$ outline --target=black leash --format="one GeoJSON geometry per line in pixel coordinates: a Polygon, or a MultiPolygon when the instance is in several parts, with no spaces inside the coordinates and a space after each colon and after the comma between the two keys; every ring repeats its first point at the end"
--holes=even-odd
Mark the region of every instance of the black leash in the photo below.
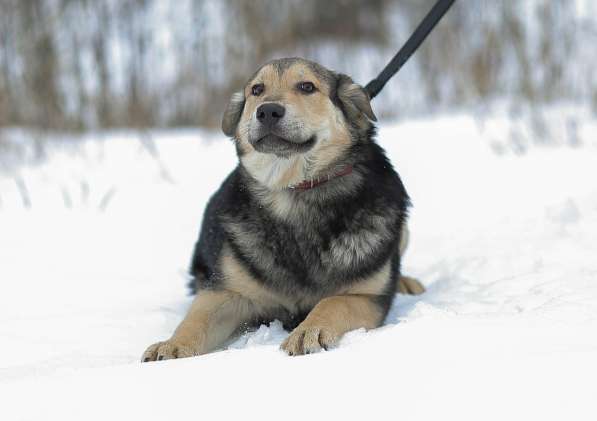
{"type": "Polygon", "coordinates": [[[377,77],[368,83],[365,89],[372,100],[383,88],[390,78],[394,76],[408,60],[410,57],[418,48],[452,5],[455,0],[438,0],[437,2],[416,29],[404,45],[377,77]]]}

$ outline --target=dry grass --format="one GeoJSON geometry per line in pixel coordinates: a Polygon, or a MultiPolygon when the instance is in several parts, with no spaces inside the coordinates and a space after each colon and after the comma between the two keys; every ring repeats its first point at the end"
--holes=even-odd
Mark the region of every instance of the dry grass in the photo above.
{"type": "MultiPolygon", "coordinates": [[[[386,0],[343,0],[324,2],[313,0],[223,0],[191,0],[168,3],[151,0],[94,1],[0,0],[0,126],[15,125],[64,130],[78,130],[112,127],[144,127],[192,125],[217,126],[228,94],[267,58],[293,51],[309,52],[325,43],[343,52],[362,44],[391,53],[399,41],[388,37],[395,25],[388,18],[396,15],[413,28],[436,0],[412,0],[397,2],[386,0]],[[166,14],[162,22],[172,26],[187,25],[182,37],[175,40],[171,53],[175,59],[175,76],[160,84],[166,65],[152,55],[160,37],[160,30],[149,17],[159,4],[168,4],[170,15],[166,14]],[[114,39],[122,53],[120,66],[114,66],[114,39]],[[176,12],[184,3],[187,22],[181,22],[176,12]],[[224,11],[219,23],[214,7],[224,11]],[[218,35],[218,24],[228,29],[218,35]]],[[[591,68],[579,66],[589,38],[594,42],[597,31],[594,22],[577,16],[574,2],[563,0],[542,1],[538,0],[497,2],[483,0],[474,2],[458,2],[415,58],[421,80],[406,87],[425,98],[412,107],[448,107],[486,102],[498,97],[532,103],[568,100],[592,102],[597,110],[597,88],[591,68]]],[[[395,106],[379,112],[391,118],[395,106]]]]}

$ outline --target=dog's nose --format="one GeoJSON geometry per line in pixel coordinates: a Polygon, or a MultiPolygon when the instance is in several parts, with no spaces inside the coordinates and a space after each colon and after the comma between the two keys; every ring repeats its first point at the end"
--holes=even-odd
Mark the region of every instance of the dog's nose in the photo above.
{"type": "Polygon", "coordinates": [[[268,127],[272,127],[284,116],[285,112],[285,108],[279,104],[273,103],[262,104],[262,105],[258,107],[256,114],[258,121],[262,124],[268,127]]]}

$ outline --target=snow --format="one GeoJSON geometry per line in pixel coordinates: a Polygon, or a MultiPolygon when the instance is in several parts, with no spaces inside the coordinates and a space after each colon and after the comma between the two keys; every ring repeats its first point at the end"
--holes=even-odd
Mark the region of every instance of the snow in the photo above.
{"type": "Polygon", "coordinates": [[[525,155],[508,149],[509,125],[498,117],[482,125],[467,112],[456,114],[380,125],[379,138],[401,175],[414,202],[410,220],[411,243],[404,260],[404,272],[420,278],[429,290],[420,297],[397,296],[386,324],[377,330],[349,332],[336,350],[291,359],[277,349],[287,333],[277,321],[232,341],[221,351],[197,358],[140,364],[139,359],[146,346],[170,335],[191,301],[185,290],[186,271],[206,200],[236,163],[233,147],[221,134],[192,130],[155,131],[143,139],[132,131],[91,134],[80,142],[52,141],[48,160],[0,178],[0,420],[140,419],[382,419],[545,419],[596,420],[597,338],[597,120],[587,116],[578,122],[582,141],[576,146],[532,146],[525,155]],[[25,184],[31,206],[25,209],[15,178],[25,184]],[[498,155],[495,151],[495,139],[503,139],[498,155]]]}

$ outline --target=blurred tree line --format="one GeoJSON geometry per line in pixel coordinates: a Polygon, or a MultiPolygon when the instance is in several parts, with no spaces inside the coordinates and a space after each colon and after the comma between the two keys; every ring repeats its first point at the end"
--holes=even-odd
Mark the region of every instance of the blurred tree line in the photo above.
{"type": "MultiPolygon", "coordinates": [[[[158,127],[188,125],[217,126],[229,94],[240,87],[260,64],[274,57],[298,55],[316,60],[329,67],[349,74],[363,85],[376,75],[406,39],[436,0],[344,0],[328,1],[306,0],[177,0],[0,0],[0,126],[26,126],[46,129],[75,130],[120,127],[158,127]]],[[[597,110],[597,78],[592,64],[597,35],[592,1],[544,0],[460,1],[456,4],[423,47],[375,102],[377,114],[387,117],[457,106],[478,105],[506,98],[513,103],[547,103],[561,100],[591,103],[597,110]]]]}

